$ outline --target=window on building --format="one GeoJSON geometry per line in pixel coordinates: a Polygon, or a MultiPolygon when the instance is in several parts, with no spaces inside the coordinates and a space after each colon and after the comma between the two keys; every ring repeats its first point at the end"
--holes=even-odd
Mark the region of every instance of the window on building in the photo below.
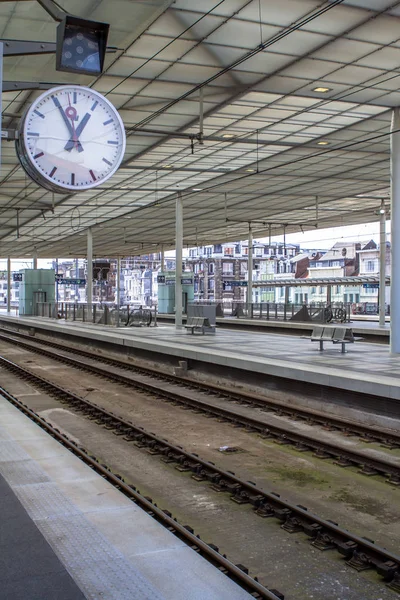
{"type": "Polygon", "coordinates": [[[244,255],[248,255],[248,247],[244,247],[242,250],[242,252],[244,255]]]}
{"type": "Polygon", "coordinates": [[[280,290],[280,297],[284,297],[285,292],[285,288],[283,287],[281,287],[280,290]]]}
{"type": "Polygon", "coordinates": [[[236,244],[235,247],[235,254],[241,254],[241,248],[240,244],[236,244]]]}
{"type": "Polygon", "coordinates": [[[268,246],[264,246],[263,253],[264,255],[268,255],[270,252],[270,250],[268,246]]]}
{"type": "Polygon", "coordinates": [[[339,294],[341,291],[341,286],[337,285],[336,288],[336,294],[339,294]]]}
{"type": "Polygon", "coordinates": [[[240,265],[240,273],[242,274],[247,273],[247,263],[245,262],[241,262],[240,265]]]}
{"type": "Polygon", "coordinates": [[[367,260],[366,263],[366,271],[369,272],[374,272],[375,270],[375,261],[371,260],[367,260]]]}
{"type": "Polygon", "coordinates": [[[224,255],[227,256],[233,256],[234,252],[234,251],[233,247],[225,247],[224,250],[224,255]]]}
{"type": "Polygon", "coordinates": [[[223,274],[226,274],[233,275],[233,262],[223,262],[222,268],[223,274]]]}
{"type": "Polygon", "coordinates": [[[311,289],[311,293],[314,294],[316,293],[316,287],[312,287],[311,289]]]}
{"type": "Polygon", "coordinates": [[[209,279],[208,282],[208,291],[213,291],[214,289],[214,279],[209,279]]]}
{"type": "Polygon", "coordinates": [[[207,256],[211,256],[212,254],[213,248],[212,246],[209,246],[205,247],[205,255],[207,256]]]}
{"type": "Polygon", "coordinates": [[[341,265],[340,266],[340,261],[332,261],[332,262],[331,266],[334,267],[340,267],[341,265]]]}
{"type": "Polygon", "coordinates": [[[255,256],[260,256],[258,257],[262,256],[262,248],[257,247],[255,250],[255,256]]]}
{"type": "Polygon", "coordinates": [[[320,294],[323,294],[324,292],[324,287],[322,286],[320,286],[319,291],[320,294]]]}
{"type": "Polygon", "coordinates": [[[210,263],[208,266],[208,273],[210,274],[214,274],[215,270],[215,266],[214,263],[210,263]]]}
{"type": "Polygon", "coordinates": [[[221,244],[217,244],[213,246],[213,249],[214,253],[222,253],[222,246],[221,244]]]}

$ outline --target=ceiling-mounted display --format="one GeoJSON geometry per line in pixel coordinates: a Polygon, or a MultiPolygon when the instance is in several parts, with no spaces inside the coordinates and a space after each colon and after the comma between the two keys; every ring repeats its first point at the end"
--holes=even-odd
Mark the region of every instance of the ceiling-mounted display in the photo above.
{"type": "Polygon", "coordinates": [[[76,192],[93,188],[103,183],[113,175],[118,168],[124,156],[126,142],[124,126],[117,110],[105,97],[90,88],[74,85],[68,85],[54,88],[45,92],[33,102],[20,123],[16,148],[19,159],[26,173],[39,185],[56,193],[76,192]]]}

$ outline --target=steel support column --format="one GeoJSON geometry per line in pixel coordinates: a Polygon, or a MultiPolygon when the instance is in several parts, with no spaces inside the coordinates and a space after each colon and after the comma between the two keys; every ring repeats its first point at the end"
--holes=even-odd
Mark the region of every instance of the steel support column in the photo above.
{"type": "Polygon", "coordinates": [[[396,108],[392,111],[391,134],[391,240],[391,285],[390,308],[391,325],[390,346],[390,350],[392,354],[400,354],[400,108],[396,108]]]}
{"type": "Polygon", "coordinates": [[[33,263],[32,267],[33,269],[37,269],[38,267],[38,263],[37,250],[38,249],[34,248],[33,255],[33,263]]]}
{"type": "Polygon", "coordinates": [[[9,255],[7,258],[7,312],[10,312],[11,306],[11,258],[9,255]]]}
{"type": "Polygon", "coordinates": [[[248,312],[248,316],[251,317],[252,306],[253,296],[253,238],[251,224],[249,224],[248,245],[248,279],[247,296],[248,312]]]}
{"type": "Polygon", "coordinates": [[[86,289],[87,295],[88,315],[88,319],[91,319],[93,299],[93,242],[92,231],[90,227],[87,230],[87,278],[86,289]]]}
{"type": "Polygon", "coordinates": [[[181,281],[182,275],[182,263],[183,241],[183,208],[181,192],[178,192],[176,203],[176,257],[175,280],[175,327],[179,330],[182,326],[182,285],[181,281]]]}
{"type": "Polygon", "coordinates": [[[386,310],[385,297],[386,288],[385,284],[386,264],[386,212],[383,203],[380,212],[380,248],[379,257],[380,261],[379,276],[379,327],[385,327],[385,314],[386,310]]]}

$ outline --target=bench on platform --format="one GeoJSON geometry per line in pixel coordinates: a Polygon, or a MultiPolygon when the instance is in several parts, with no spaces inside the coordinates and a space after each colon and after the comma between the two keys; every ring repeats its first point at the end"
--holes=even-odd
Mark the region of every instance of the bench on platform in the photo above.
{"type": "Polygon", "coordinates": [[[189,317],[185,325],[186,330],[190,330],[193,335],[195,330],[201,330],[203,335],[204,335],[206,327],[210,327],[209,319],[208,318],[200,317],[189,317]]]}
{"type": "Polygon", "coordinates": [[[307,338],[313,342],[317,341],[320,345],[319,350],[323,352],[324,348],[323,343],[330,341],[334,344],[341,344],[341,353],[346,353],[345,344],[352,343],[363,338],[355,337],[351,328],[337,327],[329,327],[317,326],[313,328],[311,337],[307,338]]]}

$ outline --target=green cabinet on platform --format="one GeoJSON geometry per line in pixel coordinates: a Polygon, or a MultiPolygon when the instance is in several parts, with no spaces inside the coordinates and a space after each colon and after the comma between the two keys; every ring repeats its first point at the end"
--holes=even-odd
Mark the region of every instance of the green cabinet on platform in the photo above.
{"type": "Polygon", "coordinates": [[[55,303],[55,273],[54,269],[24,269],[19,271],[22,276],[19,289],[19,314],[24,315],[31,316],[36,314],[36,303],[39,302],[55,303]]]}

